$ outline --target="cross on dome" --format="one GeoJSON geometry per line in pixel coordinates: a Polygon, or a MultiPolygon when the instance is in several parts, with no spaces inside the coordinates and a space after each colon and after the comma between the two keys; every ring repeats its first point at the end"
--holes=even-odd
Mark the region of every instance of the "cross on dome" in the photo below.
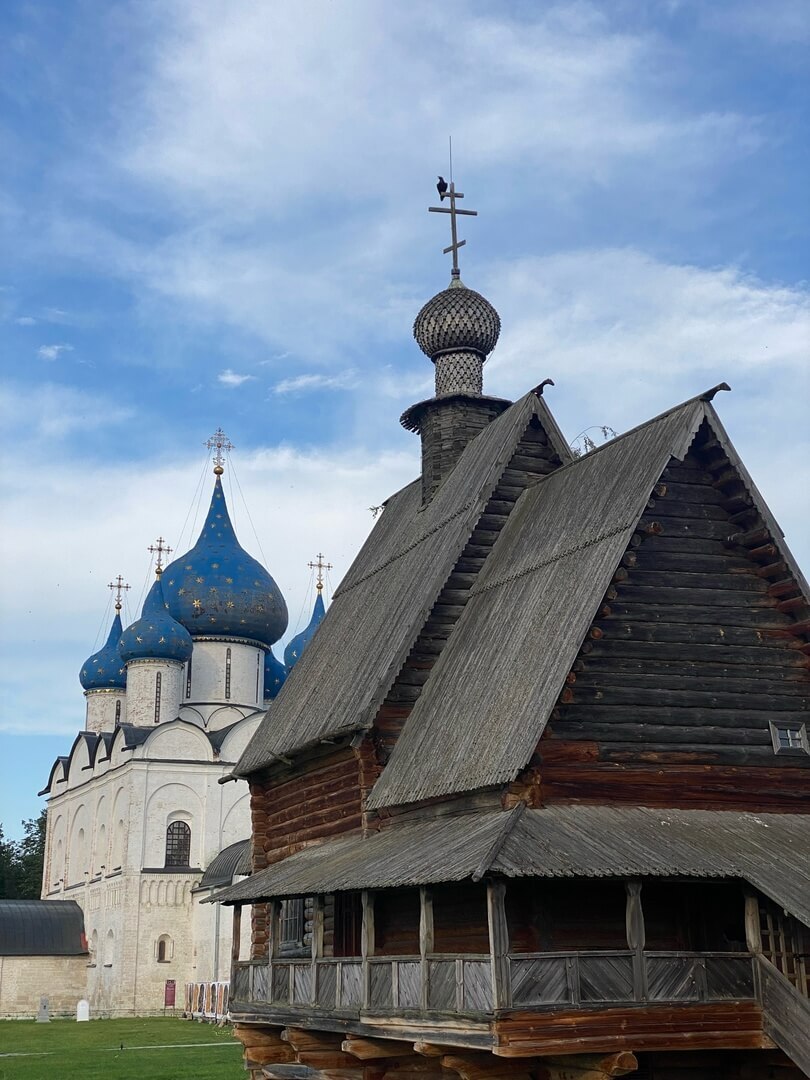
{"type": "Polygon", "coordinates": [[[224,458],[222,453],[223,449],[228,454],[234,447],[220,426],[215,432],[206,442],[206,446],[209,450],[215,448],[216,452],[214,456],[214,470],[215,475],[222,475],[224,471],[224,458]]]}
{"type": "Polygon", "coordinates": [[[316,588],[319,594],[322,592],[324,585],[324,572],[333,569],[332,563],[324,562],[324,557],[322,553],[318,553],[316,557],[317,561],[310,561],[308,564],[309,568],[317,570],[317,575],[316,588]]]}
{"type": "Polygon", "coordinates": [[[147,550],[151,553],[157,555],[155,571],[158,578],[160,577],[163,571],[162,559],[164,554],[168,555],[174,550],[167,545],[163,537],[161,535],[156,541],[154,545],[149,545],[147,550]]]}
{"type": "Polygon", "coordinates": [[[458,241],[456,216],[477,216],[477,211],[460,209],[456,205],[456,200],[465,198],[463,193],[455,191],[455,183],[451,181],[442,196],[443,201],[446,197],[450,202],[450,207],[429,207],[428,212],[450,214],[451,236],[451,245],[443,249],[443,254],[452,253],[453,262],[452,277],[456,279],[460,278],[460,273],[458,259],[458,251],[460,247],[466,245],[466,240],[458,241]]]}
{"type": "Polygon", "coordinates": [[[114,582],[108,583],[108,588],[115,591],[115,610],[119,613],[122,609],[122,598],[123,592],[130,590],[131,586],[124,583],[123,575],[119,574],[114,582]]]}

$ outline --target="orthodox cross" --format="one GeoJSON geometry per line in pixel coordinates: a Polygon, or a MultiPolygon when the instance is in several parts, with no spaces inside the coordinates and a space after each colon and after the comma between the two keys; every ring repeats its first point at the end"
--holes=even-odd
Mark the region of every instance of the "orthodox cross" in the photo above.
{"type": "Polygon", "coordinates": [[[216,447],[216,452],[214,456],[214,471],[215,475],[222,475],[224,471],[224,463],[223,450],[227,453],[234,449],[234,445],[230,441],[222,429],[218,428],[214,434],[207,440],[205,445],[209,450],[216,447]]]}
{"type": "Polygon", "coordinates": [[[161,535],[154,544],[148,547],[149,552],[157,555],[155,570],[157,576],[160,577],[163,571],[162,559],[164,554],[167,555],[172,552],[173,549],[167,545],[163,537],[161,535]]]}
{"type": "Polygon", "coordinates": [[[324,585],[324,572],[333,568],[332,564],[323,561],[324,557],[322,553],[318,553],[316,562],[310,561],[308,564],[309,568],[317,570],[317,575],[316,588],[319,594],[322,592],[324,585]]]}
{"type": "Polygon", "coordinates": [[[108,588],[115,591],[115,611],[120,612],[122,608],[122,596],[123,592],[127,591],[132,587],[128,584],[124,584],[123,576],[119,574],[114,582],[108,583],[108,588]]]}
{"type": "Polygon", "coordinates": [[[477,211],[460,209],[456,205],[456,200],[465,198],[463,193],[457,192],[454,184],[451,180],[446,191],[442,196],[442,202],[446,197],[450,202],[450,207],[429,207],[427,211],[449,214],[451,227],[451,245],[443,249],[443,254],[452,253],[453,262],[452,277],[457,280],[460,276],[458,261],[458,249],[466,244],[466,240],[459,241],[457,235],[457,216],[477,216],[477,211]]]}

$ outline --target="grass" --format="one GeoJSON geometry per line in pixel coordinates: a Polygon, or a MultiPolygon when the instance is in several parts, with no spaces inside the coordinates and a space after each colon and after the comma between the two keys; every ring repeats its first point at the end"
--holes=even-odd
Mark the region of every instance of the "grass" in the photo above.
{"type": "Polygon", "coordinates": [[[48,1024],[37,1024],[32,1021],[0,1021],[0,1080],[246,1080],[241,1058],[241,1046],[234,1038],[230,1029],[168,1017],[142,1019],[98,1020],[80,1024],[72,1020],[55,1020],[48,1024]]]}

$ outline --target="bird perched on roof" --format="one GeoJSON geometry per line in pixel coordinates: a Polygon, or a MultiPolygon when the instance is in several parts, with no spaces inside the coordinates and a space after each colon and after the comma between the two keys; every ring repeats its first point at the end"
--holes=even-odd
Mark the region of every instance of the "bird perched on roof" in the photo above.
{"type": "Polygon", "coordinates": [[[448,189],[448,185],[444,178],[439,175],[438,178],[437,189],[442,201],[448,189]]]}

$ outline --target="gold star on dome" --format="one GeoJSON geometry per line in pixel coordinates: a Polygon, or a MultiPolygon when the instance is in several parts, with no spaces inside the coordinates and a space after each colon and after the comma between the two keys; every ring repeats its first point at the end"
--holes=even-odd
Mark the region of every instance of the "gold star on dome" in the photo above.
{"type": "Polygon", "coordinates": [[[143,640],[141,636],[136,636],[136,642],[138,643],[142,643],[143,640]]]}
{"type": "Polygon", "coordinates": [[[203,583],[203,579],[204,580],[202,576],[198,576],[195,580],[197,584],[203,583]]]}
{"type": "Polygon", "coordinates": [[[98,675],[102,675],[105,673],[104,668],[100,667],[98,667],[97,672],[98,675]]]}
{"type": "Polygon", "coordinates": [[[186,591],[185,588],[182,587],[178,589],[178,595],[184,595],[186,591]]]}
{"type": "Polygon", "coordinates": [[[226,584],[233,584],[233,578],[231,577],[226,577],[225,580],[226,584]]]}
{"type": "Polygon", "coordinates": [[[209,593],[215,594],[219,591],[218,590],[216,586],[213,586],[209,587],[209,593]]]}
{"type": "Polygon", "coordinates": [[[171,580],[169,580],[168,584],[169,586],[173,586],[175,583],[173,579],[171,580]]]}
{"type": "Polygon", "coordinates": [[[193,566],[189,564],[184,567],[185,570],[189,571],[193,570],[193,566]]]}
{"type": "Polygon", "coordinates": [[[219,569],[219,563],[211,563],[211,567],[214,569],[219,569]]]}
{"type": "Polygon", "coordinates": [[[166,638],[162,636],[161,636],[159,640],[160,645],[161,644],[166,643],[166,638]]]}
{"type": "Polygon", "coordinates": [[[226,603],[226,607],[230,609],[234,607],[235,606],[233,601],[229,600],[226,603]]]}
{"type": "Polygon", "coordinates": [[[198,610],[201,608],[201,600],[197,599],[193,599],[192,602],[194,608],[198,610]]]}
{"type": "Polygon", "coordinates": [[[216,622],[216,618],[214,616],[210,616],[210,619],[211,623],[215,623],[216,622]]]}

